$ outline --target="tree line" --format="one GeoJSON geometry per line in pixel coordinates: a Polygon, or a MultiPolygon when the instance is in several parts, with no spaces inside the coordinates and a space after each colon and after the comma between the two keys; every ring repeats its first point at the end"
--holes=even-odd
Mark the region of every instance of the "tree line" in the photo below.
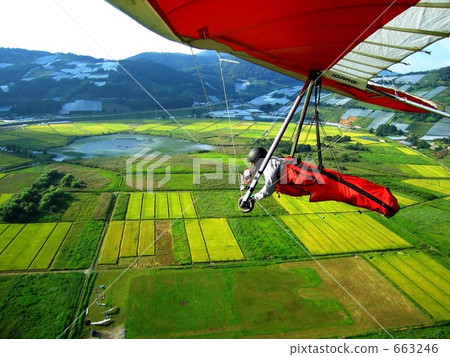
{"type": "Polygon", "coordinates": [[[29,186],[24,189],[0,207],[0,220],[8,222],[26,222],[45,214],[57,212],[64,207],[70,197],[67,193],[63,191],[61,187],[81,187],[82,181],[74,178],[70,173],[61,178],[61,174],[56,169],[46,170],[46,171],[29,186]]]}

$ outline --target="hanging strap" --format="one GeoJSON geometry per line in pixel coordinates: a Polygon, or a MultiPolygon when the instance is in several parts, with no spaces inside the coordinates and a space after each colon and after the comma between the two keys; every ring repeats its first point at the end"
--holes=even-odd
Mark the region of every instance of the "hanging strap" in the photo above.
{"type": "Polygon", "coordinates": [[[316,127],[316,142],[317,148],[318,164],[318,168],[321,169],[323,168],[322,151],[320,137],[320,129],[319,124],[320,126],[319,110],[318,110],[320,102],[321,84],[321,78],[318,78],[316,83],[315,90],[315,105],[314,112],[315,110],[314,119],[316,127]]]}

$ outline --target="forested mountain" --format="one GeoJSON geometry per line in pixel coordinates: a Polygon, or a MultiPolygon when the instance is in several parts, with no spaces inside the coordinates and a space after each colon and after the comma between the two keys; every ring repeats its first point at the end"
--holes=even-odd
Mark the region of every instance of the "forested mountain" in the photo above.
{"type": "MultiPolygon", "coordinates": [[[[168,108],[190,107],[193,103],[206,101],[194,60],[191,55],[164,53],[145,53],[117,62],[85,56],[16,49],[0,48],[0,111],[6,115],[13,115],[59,113],[64,104],[78,100],[101,101],[104,105],[104,111],[124,111],[147,110],[157,108],[156,103],[149,97],[148,93],[155,97],[162,105],[168,108]]],[[[242,102],[281,87],[296,84],[294,80],[255,65],[239,60],[239,64],[222,62],[228,98],[242,102]]],[[[215,101],[224,100],[218,57],[214,52],[203,52],[194,56],[208,95],[215,101]]]]}

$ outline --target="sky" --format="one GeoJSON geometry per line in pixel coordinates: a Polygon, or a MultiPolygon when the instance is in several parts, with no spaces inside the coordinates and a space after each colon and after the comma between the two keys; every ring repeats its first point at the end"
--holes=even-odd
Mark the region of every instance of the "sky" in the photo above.
{"type": "MultiPolygon", "coordinates": [[[[176,52],[190,54],[190,48],[166,39],[151,32],[103,0],[1,0],[0,5],[0,47],[19,48],[52,52],[72,53],[116,60],[123,59],[144,52],[176,52]]],[[[398,64],[391,68],[394,72],[404,73],[414,71],[423,71],[450,65],[450,38],[432,44],[427,50],[432,50],[432,56],[420,53],[406,59],[410,66],[398,64]]]]}

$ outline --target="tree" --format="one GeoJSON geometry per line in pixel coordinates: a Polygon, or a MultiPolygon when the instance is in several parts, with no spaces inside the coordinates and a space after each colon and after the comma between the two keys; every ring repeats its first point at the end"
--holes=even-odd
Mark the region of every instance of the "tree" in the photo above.
{"type": "Polygon", "coordinates": [[[272,112],[273,110],[274,109],[272,104],[264,104],[259,107],[261,111],[268,113],[272,112]]]}
{"type": "Polygon", "coordinates": [[[430,148],[431,145],[426,141],[424,140],[419,140],[417,144],[417,147],[420,149],[426,149],[430,148]]]}
{"type": "Polygon", "coordinates": [[[71,187],[71,185],[74,179],[74,176],[72,174],[68,173],[61,179],[60,184],[65,187],[71,187]]]}
{"type": "Polygon", "coordinates": [[[376,136],[384,137],[385,136],[392,135],[396,135],[404,133],[401,130],[399,131],[396,126],[388,124],[381,124],[376,130],[376,136]]]}

